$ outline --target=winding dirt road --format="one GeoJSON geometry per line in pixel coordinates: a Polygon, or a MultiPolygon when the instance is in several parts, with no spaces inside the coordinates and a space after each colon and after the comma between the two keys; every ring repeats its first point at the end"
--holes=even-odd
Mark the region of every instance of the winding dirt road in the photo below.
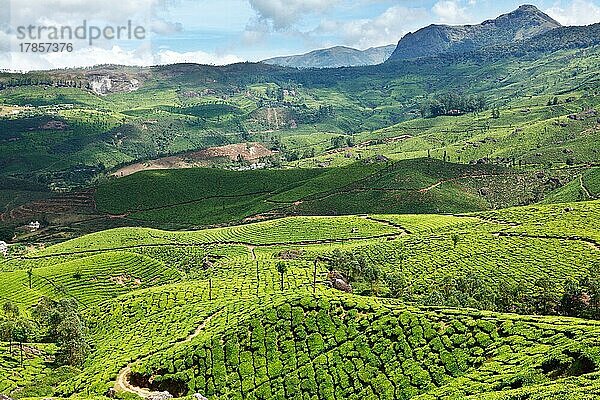
{"type": "MultiPolygon", "coordinates": [[[[137,387],[131,384],[129,380],[132,370],[133,364],[147,359],[156,353],[150,353],[131,362],[120,371],[115,381],[114,389],[119,393],[130,393],[135,394],[143,398],[147,398],[147,397],[157,393],[150,390],[151,389],[137,387]]],[[[221,314],[224,310],[220,310],[208,317],[202,324],[198,326],[194,332],[189,335],[182,341],[174,343],[173,347],[180,344],[188,343],[201,334],[205,328],[211,321],[214,318],[221,314]]]]}

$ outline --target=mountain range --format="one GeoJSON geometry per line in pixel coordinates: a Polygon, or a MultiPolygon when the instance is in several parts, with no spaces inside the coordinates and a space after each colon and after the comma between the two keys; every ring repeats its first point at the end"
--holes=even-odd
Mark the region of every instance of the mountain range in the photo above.
{"type": "Polygon", "coordinates": [[[297,68],[330,68],[360,66],[375,65],[380,64],[386,61],[396,49],[396,45],[390,45],[379,47],[373,47],[366,50],[360,50],[344,46],[340,46],[312,51],[307,54],[277,57],[261,61],[266,64],[297,68]]]}
{"type": "Polygon", "coordinates": [[[518,9],[494,19],[485,21],[480,24],[454,26],[433,24],[406,35],[395,45],[376,47],[365,50],[359,50],[348,47],[340,46],[312,51],[305,54],[271,58],[262,62],[266,64],[303,69],[314,68],[331,68],[376,65],[389,61],[391,62],[436,56],[444,54],[460,54],[491,47],[504,46],[534,38],[557,28],[562,25],[533,5],[522,5],[518,9]]]}

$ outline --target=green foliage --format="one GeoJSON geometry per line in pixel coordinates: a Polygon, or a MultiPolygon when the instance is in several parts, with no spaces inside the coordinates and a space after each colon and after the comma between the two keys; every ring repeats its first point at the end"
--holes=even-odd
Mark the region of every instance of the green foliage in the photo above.
{"type": "Polygon", "coordinates": [[[32,314],[37,323],[44,331],[40,333],[44,339],[57,344],[58,350],[56,353],[56,362],[60,365],[81,366],[90,352],[91,348],[87,338],[88,332],[83,318],[79,312],[76,301],[69,299],[62,299],[58,301],[54,301],[44,296],[33,309],[32,314]]]}
{"type": "Polygon", "coordinates": [[[436,117],[444,115],[461,115],[466,113],[483,111],[486,107],[486,101],[481,95],[477,96],[466,96],[455,93],[447,93],[438,95],[426,105],[422,106],[422,116],[427,116],[436,117]]]}

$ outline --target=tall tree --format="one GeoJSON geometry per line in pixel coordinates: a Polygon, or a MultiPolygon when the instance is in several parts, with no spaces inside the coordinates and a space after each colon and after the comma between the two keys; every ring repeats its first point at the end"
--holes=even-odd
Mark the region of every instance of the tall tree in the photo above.
{"type": "Polygon", "coordinates": [[[13,343],[17,327],[17,321],[20,316],[20,311],[17,306],[10,302],[4,303],[2,308],[4,320],[0,326],[0,335],[2,339],[9,342],[9,352],[12,356],[13,343]]]}
{"type": "Polygon", "coordinates": [[[42,329],[42,334],[45,339],[57,344],[59,348],[56,355],[57,363],[76,366],[83,364],[91,349],[87,339],[87,328],[83,318],[78,311],[77,303],[72,299],[64,299],[56,301],[43,297],[34,308],[32,314],[35,320],[42,329]]]}
{"type": "Polygon", "coordinates": [[[279,262],[278,262],[276,266],[277,270],[281,276],[281,291],[285,290],[284,289],[284,276],[288,269],[287,264],[281,261],[279,262]]]}
{"type": "Polygon", "coordinates": [[[34,333],[34,327],[32,323],[26,318],[21,316],[16,319],[14,326],[14,340],[19,343],[20,355],[20,365],[23,369],[24,357],[24,351],[23,347],[24,343],[29,342],[34,333]]]}

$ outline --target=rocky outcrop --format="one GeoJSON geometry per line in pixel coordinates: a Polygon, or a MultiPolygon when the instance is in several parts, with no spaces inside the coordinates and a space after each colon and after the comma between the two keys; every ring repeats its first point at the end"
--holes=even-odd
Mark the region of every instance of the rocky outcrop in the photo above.
{"type": "Polygon", "coordinates": [[[334,270],[329,272],[327,276],[327,280],[330,286],[335,289],[348,293],[352,293],[353,289],[347,278],[343,276],[340,272],[334,270]]]}
{"type": "Polygon", "coordinates": [[[169,400],[173,398],[173,397],[169,392],[165,391],[163,392],[155,392],[145,398],[148,400],[169,400]]]}
{"type": "Polygon", "coordinates": [[[477,25],[450,26],[446,25],[432,25],[408,34],[401,39],[396,49],[388,61],[396,61],[435,56],[446,53],[461,53],[480,49],[484,47],[508,44],[523,40],[529,39],[547,32],[562,25],[532,5],[523,5],[513,12],[502,15],[493,20],[489,20],[477,25]]]}

